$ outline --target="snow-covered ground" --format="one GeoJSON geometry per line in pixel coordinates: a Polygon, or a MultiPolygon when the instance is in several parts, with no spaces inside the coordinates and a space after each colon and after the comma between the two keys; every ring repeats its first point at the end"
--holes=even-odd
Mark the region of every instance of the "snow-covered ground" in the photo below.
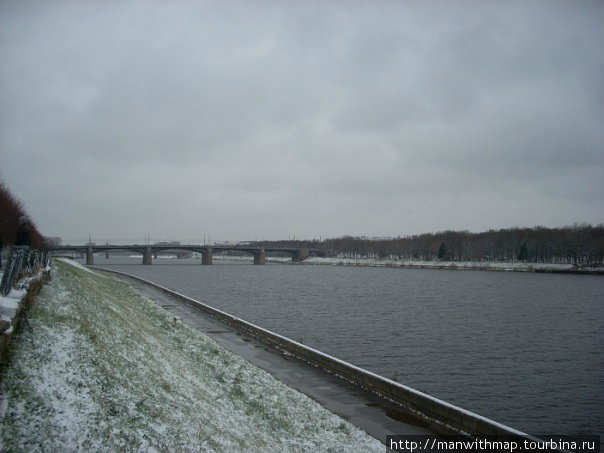
{"type": "MultiPolygon", "coordinates": [[[[304,260],[303,264],[346,265],[385,267],[418,268],[437,269],[472,269],[502,271],[522,271],[531,272],[537,270],[560,271],[567,271],[577,269],[573,264],[555,264],[516,262],[470,261],[442,261],[438,260],[432,261],[408,260],[375,259],[369,258],[357,259],[345,258],[327,258],[311,257],[304,260]]],[[[599,268],[585,268],[594,271],[599,268]]]]}
{"type": "MultiPolygon", "coordinates": [[[[0,296],[0,320],[10,325],[16,314],[20,300],[21,300],[27,292],[24,290],[18,290],[14,289],[6,296],[0,296]]],[[[10,330],[6,332],[7,334],[12,332],[12,327],[9,327],[10,330]]],[[[1,273],[0,276],[1,279],[1,273]]]]}
{"type": "MultiPolygon", "coordinates": [[[[385,451],[383,444],[241,358],[223,349],[202,333],[182,323],[175,323],[172,316],[126,284],[66,261],[55,260],[51,281],[43,288],[28,316],[31,330],[25,327],[11,345],[10,365],[5,369],[0,382],[0,450],[24,452],[113,452],[117,451],[140,452],[354,452],[385,451]]],[[[14,304],[15,297],[9,295],[0,304],[14,304]]]]}
{"type": "MultiPolygon", "coordinates": [[[[455,261],[433,260],[406,260],[367,258],[353,258],[333,257],[329,258],[315,257],[310,257],[297,264],[314,265],[335,265],[381,267],[440,269],[455,269],[505,271],[532,272],[537,270],[548,271],[569,271],[579,269],[572,264],[562,264],[498,261],[455,261]]],[[[253,261],[253,256],[229,256],[215,255],[213,259],[217,261],[253,261]]],[[[268,255],[266,259],[267,263],[292,263],[291,257],[275,257],[268,255]]],[[[604,268],[582,267],[581,270],[600,273],[604,272],[604,268]]]]}

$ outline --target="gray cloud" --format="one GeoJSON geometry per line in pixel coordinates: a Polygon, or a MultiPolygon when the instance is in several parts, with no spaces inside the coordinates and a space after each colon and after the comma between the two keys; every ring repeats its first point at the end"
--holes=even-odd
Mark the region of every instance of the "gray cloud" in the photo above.
{"type": "Polygon", "coordinates": [[[210,235],[217,240],[334,236],[346,234],[401,235],[448,229],[480,230],[516,226],[561,226],[578,222],[603,223],[601,196],[604,188],[604,56],[604,8],[600,2],[553,2],[456,2],[445,7],[438,2],[266,2],[250,4],[246,2],[1,2],[0,13],[0,176],[24,203],[43,233],[77,241],[91,234],[102,240],[145,238],[196,240],[210,235]]]}

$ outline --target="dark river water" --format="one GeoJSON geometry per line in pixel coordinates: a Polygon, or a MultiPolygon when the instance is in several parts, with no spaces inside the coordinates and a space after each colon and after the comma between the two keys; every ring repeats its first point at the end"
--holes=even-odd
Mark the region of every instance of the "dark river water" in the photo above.
{"type": "Polygon", "coordinates": [[[246,263],[226,263],[216,259],[213,266],[201,266],[199,260],[158,259],[152,266],[141,266],[141,258],[106,258],[97,256],[95,264],[142,277],[351,363],[512,427],[535,435],[604,434],[604,278],[596,276],[495,272],[275,264],[256,266],[246,263]]]}

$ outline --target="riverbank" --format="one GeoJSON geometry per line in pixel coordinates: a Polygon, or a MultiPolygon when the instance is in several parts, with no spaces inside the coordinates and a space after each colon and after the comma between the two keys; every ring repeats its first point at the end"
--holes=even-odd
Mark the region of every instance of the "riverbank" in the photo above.
{"type": "Polygon", "coordinates": [[[564,273],[567,274],[575,274],[604,275],[604,268],[598,267],[580,267],[570,264],[556,264],[513,262],[482,262],[460,261],[430,261],[408,260],[394,260],[365,258],[361,259],[339,258],[329,258],[311,257],[298,264],[313,265],[365,266],[372,267],[407,268],[418,269],[463,270],[499,271],[508,272],[564,273]]]}
{"type": "Polygon", "coordinates": [[[383,444],[238,356],[228,352],[200,332],[182,323],[126,284],[71,263],[55,260],[51,281],[42,289],[28,317],[31,330],[23,328],[10,349],[10,365],[3,370],[0,386],[1,451],[146,451],[252,451],[383,451],[383,444]]]}
{"type": "MultiPolygon", "coordinates": [[[[526,262],[491,261],[450,261],[434,260],[430,261],[418,260],[401,260],[366,258],[350,258],[334,257],[330,258],[316,257],[310,257],[301,262],[292,263],[299,265],[361,266],[372,267],[447,270],[469,270],[515,272],[554,273],[577,275],[604,275],[604,267],[580,266],[569,264],[532,263],[526,262]]],[[[216,255],[213,259],[219,261],[242,261],[251,262],[254,258],[247,256],[236,256],[238,257],[216,255]]],[[[291,258],[266,256],[266,263],[292,264],[291,258]]]]}

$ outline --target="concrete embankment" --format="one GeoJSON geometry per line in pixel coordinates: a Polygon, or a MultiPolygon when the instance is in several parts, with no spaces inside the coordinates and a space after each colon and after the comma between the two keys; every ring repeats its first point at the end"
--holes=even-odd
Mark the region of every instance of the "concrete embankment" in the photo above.
{"type": "MultiPolygon", "coordinates": [[[[279,350],[376,394],[385,399],[398,405],[417,419],[418,424],[427,423],[434,428],[435,424],[450,432],[465,433],[478,436],[494,435],[509,436],[526,436],[526,434],[416,390],[362,369],[282,336],[269,331],[181,294],[135,276],[128,276],[128,278],[141,282],[167,294],[199,310],[205,314],[226,324],[279,350]]],[[[114,271],[108,271],[118,274],[125,275],[114,271]]]]}

